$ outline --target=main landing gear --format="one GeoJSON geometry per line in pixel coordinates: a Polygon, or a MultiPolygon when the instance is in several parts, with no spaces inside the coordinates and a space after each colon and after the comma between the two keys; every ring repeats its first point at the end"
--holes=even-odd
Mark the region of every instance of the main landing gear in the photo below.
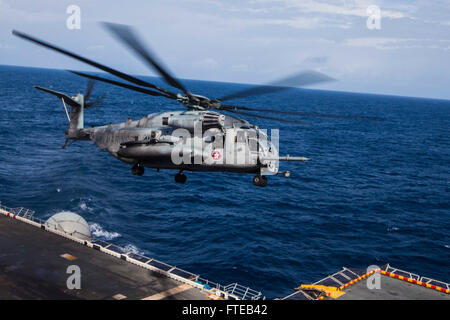
{"type": "Polygon", "coordinates": [[[134,175],[142,176],[143,175],[145,170],[143,166],[138,164],[135,164],[131,169],[131,173],[134,175]]]}
{"type": "Polygon", "coordinates": [[[187,179],[186,175],[184,175],[181,171],[175,175],[175,182],[178,183],[184,184],[185,183],[187,179]]]}
{"type": "Polygon", "coordinates": [[[261,175],[257,175],[253,177],[253,183],[255,186],[264,187],[267,185],[267,177],[261,175]]]}

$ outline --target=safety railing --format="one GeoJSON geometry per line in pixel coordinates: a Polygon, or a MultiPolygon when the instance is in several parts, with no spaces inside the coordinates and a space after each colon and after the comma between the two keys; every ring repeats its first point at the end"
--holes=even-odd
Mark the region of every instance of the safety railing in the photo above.
{"type": "MultiPolygon", "coordinates": [[[[422,277],[417,274],[396,268],[394,268],[387,264],[374,271],[391,276],[424,286],[449,294],[450,288],[450,284],[445,282],[422,276],[422,277]]],[[[343,269],[312,284],[317,285],[335,287],[341,290],[357,281],[363,279],[370,274],[368,269],[360,269],[343,267],[343,269]]],[[[310,297],[301,287],[297,287],[294,292],[280,299],[287,300],[302,300],[307,299],[314,300],[318,297],[310,297]]]]}
{"type": "Polygon", "coordinates": [[[240,298],[240,300],[258,300],[262,298],[265,299],[262,295],[262,293],[247,287],[242,286],[237,283],[234,283],[224,287],[223,291],[227,292],[236,296],[240,298]]]}
{"type": "Polygon", "coordinates": [[[427,277],[422,276],[422,277],[416,274],[396,268],[391,267],[388,263],[384,271],[394,274],[402,276],[431,285],[438,286],[447,290],[450,290],[450,284],[445,282],[440,281],[427,277]]]}
{"type": "Polygon", "coordinates": [[[9,212],[14,215],[19,216],[38,223],[42,223],[42,219],[41,219],[34,217],[34,215],[35,211],[22,207],[12,208],[2,205],[0,201],[0,208],[4,210],[5,211],[9,212]]]}
{"type": "Polygon", "coordinates": [[[388,263],[385,268],[384,271],[389,272],[393,274],[395,274],[419,281],[420,281],[420,276],[416,274],[406,271],[396,268],[391,267],[388,263]]]}
{"type": "Polygon", "coordinates": [[[343,269],[318,281],[312,284],[317,285],[321,285],[339,287],[361,276],[365,273],[367,272],[367,271],[360,269],[352,269],[344,267],[343,268],[343,269]]]}

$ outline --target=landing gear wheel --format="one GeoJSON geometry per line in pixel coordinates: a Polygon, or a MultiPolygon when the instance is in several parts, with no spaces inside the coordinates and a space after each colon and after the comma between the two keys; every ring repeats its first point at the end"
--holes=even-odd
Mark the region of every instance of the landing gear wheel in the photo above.
{"type": "Polygon", "coordinates": [[[257,175],[253,177],[253,184],[256,186],[265,187],[267,184],[267,178],[265,176],[257,175]]]}
{"type": "Polygon", "coordinates": [[[259,184],[260,187],[264,187],[267,186],[267,178],[265,176],[261,176],[261,182],[259,184]]]}
{"type": "Polygon", "coordinates": [[[136,164],[131,168],[131,173],[134,175],[142,176],[143,175],[145,170],[143,166],[136,164]]]}
{"type": "Polygon", "coordinates": [[[177,173],[175,176],[175,182],[178,183],[182,183],[182,184],[186,182],[187,178],[186,175],[185,175],[181,173],[177,173]]]}
{"type": "Polygon", "coordinates": [[[265,187],[267,184],[267,178],[265,176],[261,176],[260,187],[265,187]]]}
{"type": "Polygon", "coordinates": [[[143,175],[145,170],[143,166],[138,166],[137,171],[137,173],[135,173],[139,176],[142,176],[143,175]]]}

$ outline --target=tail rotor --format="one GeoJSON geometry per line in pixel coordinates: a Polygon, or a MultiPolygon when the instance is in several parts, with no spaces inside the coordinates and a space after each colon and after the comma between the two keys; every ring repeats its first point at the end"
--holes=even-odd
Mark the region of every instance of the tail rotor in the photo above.
{"type": "Polygon", "coordinates": [[[80,93],[74,96],[70,96],[66,94],[49,89],[37,86],[33,87],[37,89],[53,95],[57,97],[62,101],[69,123],[65,133],[66,140],[62,148],[64,149],[67,145],[69,140],[82,140],[86,139],[86,133],[84,130],[84,108],[92,108],[101,105],[105,97],[104,94],[89,102],[94,88],[95,82],[94,80],[89,80],[84,95],[80,93]],[[67,107],[68,105],[70,108],[70,114],[67,107]]]}
{"type": "Polygon", "coordinates": [[[89,102],[89,100],[93,91],[96,81],[91,79],[89,79],[87,85],[84,98],[84,108],[86,109],[100,106],[103,102],[106,96],[107,95],[103,94],[100,96],[96,98],[91,102],[89,102]]]}

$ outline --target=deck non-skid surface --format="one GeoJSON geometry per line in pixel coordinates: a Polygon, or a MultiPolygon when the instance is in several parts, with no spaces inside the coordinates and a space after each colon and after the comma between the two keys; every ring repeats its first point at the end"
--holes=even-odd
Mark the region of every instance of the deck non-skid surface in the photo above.
{"type": "MultiPolygon", "coordinates": [[[[338,298],[338,300],[427,300],[434,299],[441,300],[443,299],[450,300],[450,295],[428,288],[384,275],[380,275],[380,289],[369,289],[366,280],[362,280],[344,289],[345,294],[338,298]]],[[[332,300],[330,297],[325,299],[332,300]]]]}
{"type": "Polygon", "coordinates": [[[182,300],[193,299],[206,299],[206,293],[202,291],[138,266],[46,231],[19,221],[0,215],[0,299],[145,299],[178,299],[182,300]],[[81,278],[81,289],[68,289],[67,280],[72,274],[67,272],[68,266],[75,265],[80,268],[81,278]]]}

